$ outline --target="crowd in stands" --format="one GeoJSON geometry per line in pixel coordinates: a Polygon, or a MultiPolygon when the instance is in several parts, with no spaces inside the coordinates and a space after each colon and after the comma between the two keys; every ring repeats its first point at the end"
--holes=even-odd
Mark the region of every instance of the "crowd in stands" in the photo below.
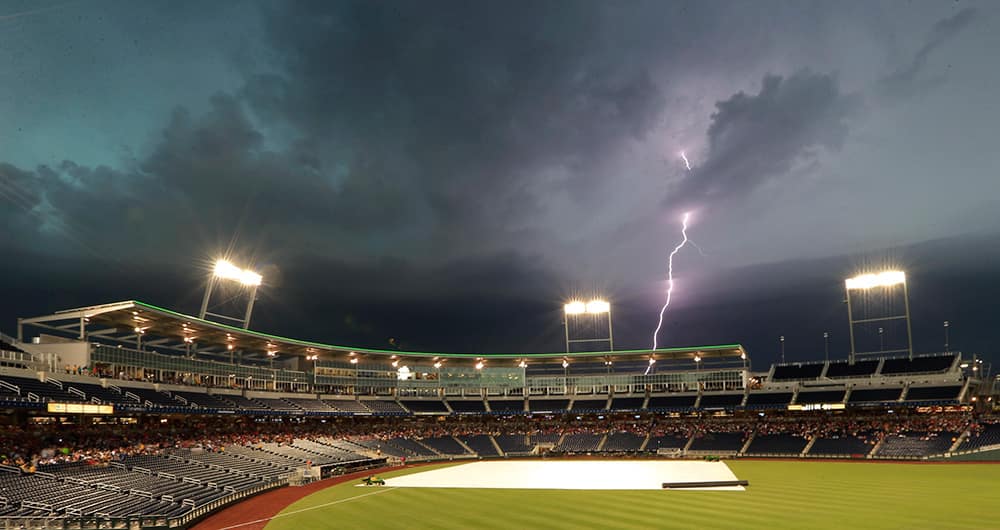
{"type": "Polygon", "coordinates": [[[731,418],[667,418],[653,415],[578,419],[574,416],[534,418],[526,417],[479,417],[451,418],[445,421],[429,418],[386,419],[382,418],[343,418],[335,420],[287,421],[256,421],[249,418],[192,417],[159,421],[83,425],[42,423],[19,426],[0,426],[0,464],[30,469],[42,465],[64,462],[106,463],[129,455],[156,454],[165,449],[198,447],[210,451],[220,451],[231,445],[254,445],[262,443],[291,443],[294,439],[327,436],[358,440],[423,439],[453,436],[464,437],[479,435],[558,435],[628,433],[644,437],[647,433],[653,436],[700,437],[718,433],[790,434],[807,438],[849,436],[862,438],[913,433],[961,432],[968,429],[974,434],[1000,421],[994,416],[975,417],[967,413],[879,415],[754,416],[731,418]]]}

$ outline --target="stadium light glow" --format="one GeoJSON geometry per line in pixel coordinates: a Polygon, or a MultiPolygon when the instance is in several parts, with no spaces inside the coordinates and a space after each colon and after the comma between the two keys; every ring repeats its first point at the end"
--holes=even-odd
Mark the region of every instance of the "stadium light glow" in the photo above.
{"type": "Polygon", "coordinates": [[[246,286],[259,286],[262,282],[262,276],[259,274],[248,269],[242,269],[236,266],[224,259],[216,260],[214,270],[214,274],[217,278],[228,279],[237,281],[246,286]]]}
{"type": "Polygon", "coordinates": [[[581,301],[572,301],[564,304],[564,310],[565,314],[569,315],[573,315],[585,313],[587,310],[587,304],[581,301]]]}
{"type": "Polygon", "coordinates": [[[606,300],[596,299],[592,300],[586,304],[586,309],[587,313],[594,314],[599,314],[608,313],[610,310],[610,305],[606,300]]]}
{"type": "Polygon", "coordinates": [[[888,287],[900,284],[905,283],[905,273],[901,271],[883,271],[878,273],[863,274],[855,277],[846,279],[845,284],[847,289],[861,290],[879,287],[888,287]]]}
{"type": "Polygon", "coordinates": [[[443,364],[439,361],[438,361],[433,364],[433,365],[435,369],[440,369],[442,365],[443,364]]]}
{"type": "Polygon", "coordinates": [[[358,358],[354,357],[353,356],[350,360],[350,363],[353,364],[357,364],[358,362],[358,358]]]}
{"type": "Polygon", "coordinates": [[[568,361],[564,359],[562,362],[562,366],[564,369],[569,367],[569,362],[568,361]]]}
{"type": "Polygon", "coordinates": [[[484,367],[484,362],[480,360],[475,365],[475,369],[478,370],[482,370],[484,367]]]}
{"type": "Polygon", "coordinates": [[[518,367],[523,369],[527,367],[527,365],[526,361],[522,360],[518,363],[518,367]]]}

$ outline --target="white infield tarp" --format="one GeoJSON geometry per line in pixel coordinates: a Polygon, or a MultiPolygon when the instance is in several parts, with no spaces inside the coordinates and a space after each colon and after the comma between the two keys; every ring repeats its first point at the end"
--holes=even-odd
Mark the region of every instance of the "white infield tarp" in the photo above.
{"type": "MultiPolygon", "coordinates": [[[[661,490],[664,482],[734,481],[738,479],[724,462],[635,460],[617,461],[591,460],[521,460],[515,461],[484,461],[453,466],[386,479],[386,485],[393,487],[529,489],[605,490],[661,490]]],[[[743,491],[742,485],[699,489],[743,491]]]]}

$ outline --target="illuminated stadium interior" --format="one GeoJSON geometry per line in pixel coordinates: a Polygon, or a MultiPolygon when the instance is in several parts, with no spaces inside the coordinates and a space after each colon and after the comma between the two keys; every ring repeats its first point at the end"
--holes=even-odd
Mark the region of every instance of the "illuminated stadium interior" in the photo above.
{"type": "Polygon", "coordinates": [[[1000,377],[995,333],[1000,306],[1000,156],[996,136],[1000,2],[604,1],[0,0],[0,530],[440,530],[1000,528],[1000,377]]]}

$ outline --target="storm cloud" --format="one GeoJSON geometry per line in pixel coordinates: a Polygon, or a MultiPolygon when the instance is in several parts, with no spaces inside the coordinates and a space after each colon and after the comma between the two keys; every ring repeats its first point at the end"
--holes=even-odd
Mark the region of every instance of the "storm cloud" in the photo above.
{"type": "MultiPolygon", "coordinates": [[[[225,251],[266,270],[278,314],[291,314],[278,294],[305,301],[312,282],[336,286],[323,292],[343,333],[371,341],[387,314],[352,312],[350,304],[414,308],[431,296],[461,305],[488,299],[523,312],[524,305],[554,305],[569,292],[599,292],[632,296],[639,316],[659,301],[665,248],[674,241],[679,212],[696,210],[695,236],[706,255],[683,255],[681,263],[698,282],[744,267],[867,252],[969,233],[996,231],[995,185],[987,174],[996,161],[982,146],[997,116],[983,87],[998,79],[983,51],[998,38],[982,20],[996,10],[923,4],[906,9],[890,4],[507,2],[378,3],[346,2],[216,3],[202,11],[197,3],[48,7],[16,19],[0,19],[0,81],[9,88],[0,108],[10,126],[0,130],[0,244],[12,254],[110,268],[132,278],[155,269],[200,279],[201,266],[225,251]],[[939,160],[960,160],[962,165],[946,163],[960,209],[929,209],[924,201],[941,193],[939,160]],[[693,161],[689,172],[678,159],[682,150],[693,161]],[[181,51],[181,40],[201,51],[181,51]]],[[[645,346],[645,323],[634,323],[633,343],[645,346]]],[[[190,304],[190,286],[163,306],[190,304]]]]}

